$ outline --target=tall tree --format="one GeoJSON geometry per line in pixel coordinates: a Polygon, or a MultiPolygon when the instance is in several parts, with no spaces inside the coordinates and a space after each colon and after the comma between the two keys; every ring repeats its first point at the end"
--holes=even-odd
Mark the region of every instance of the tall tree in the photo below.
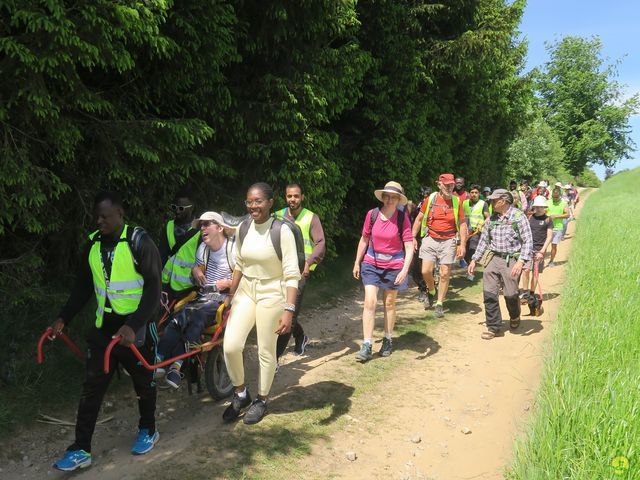
{"type": "Polygon", "coordinates": [[[564,147],[566,168],[574,175],[579,175],[588,164],[601,164],[608,167],[629,156],[633,149],[633,143],[630,137],[629,117],[639,110],[639,95],[624,99],[619,83],[615,79],[617,75],[616,65],[606,65],[602,57],[602,43],[598,37],[588,38],[569,36],[546,46],[551,58],[544,66],[538,80],[538,87],[543,103],[544,116],[549,124],[557,133],[564,147]]]}

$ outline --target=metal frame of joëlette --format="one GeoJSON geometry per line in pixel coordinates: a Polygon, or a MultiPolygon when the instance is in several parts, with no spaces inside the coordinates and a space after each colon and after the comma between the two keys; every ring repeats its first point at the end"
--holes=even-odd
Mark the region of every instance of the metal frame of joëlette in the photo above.
{"type": "MultiPolygon", "coordinates": [[[[202,352],[208,351],[221,344],[223,340],[220,336],[226,324],[230,310],[221,306],[222,311],[217,313],[221,315],[220,321],[211,337],[211,339],[198,347],[182,354],[151,366],[133,343],[129,347],[140,362],[146,369],[152,370],[169,365],[178,360],[192,356],[202,352]]],[[[37,350],[37,360],[38,364],[43,364],[43,345],[46,340],[52,341],[56,339],[51,337],[53,329],[49,326],[43,333],[38,341],[37,350]]],[[[103,365],[105,374],[110,372],[110,356],[113,349],[121,340],[122,336],[117,336],[112,339],[105,351],[103,365]]],[[[56,337],[62,338],[80,360],[84,360],[85,355],[73,341],[64,333],[61,332],[56,337]]],[[[168,317],[165,315],[160,322],[161,323],[168,317]]]]}

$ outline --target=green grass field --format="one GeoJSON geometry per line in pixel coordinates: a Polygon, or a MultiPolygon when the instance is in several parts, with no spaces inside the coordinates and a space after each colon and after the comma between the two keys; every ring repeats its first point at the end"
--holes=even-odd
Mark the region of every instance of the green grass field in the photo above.
{"type": "Polygon", "coordinates": [[[590,196],[578,220],[576,237],[570,259],[563,300],[554,329],[551,351],[546,360],[535,413],[527,436],[516,444],[514,464],[508,474],[508,478],[525,480],[550,479],[640,479],[640,326],[640,215],[635,207],[640,179],[640,168],[618,174],[603,184],[602,188],[590,196]]]}

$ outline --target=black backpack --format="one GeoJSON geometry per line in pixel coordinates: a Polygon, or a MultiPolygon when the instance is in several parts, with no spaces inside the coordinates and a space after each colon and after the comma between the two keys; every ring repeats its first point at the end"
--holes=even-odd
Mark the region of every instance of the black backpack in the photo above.
{"type": "MultiPolygon", "coordinates": [[[[293,233],[295,240],[298,259],[298,265],[301,273],[304,271],[306,259],[304,249],[304,238],[302,232],[297,224],[286,218],[275,218],[270,228],[270,237],[279,260],[282,261],[281,234],[281,229],[283,224],[286,224],[293,233]]],[[[251,217],[241,223],[238,230],[238,240],[240,249],[252,221],[251,217]]]]}

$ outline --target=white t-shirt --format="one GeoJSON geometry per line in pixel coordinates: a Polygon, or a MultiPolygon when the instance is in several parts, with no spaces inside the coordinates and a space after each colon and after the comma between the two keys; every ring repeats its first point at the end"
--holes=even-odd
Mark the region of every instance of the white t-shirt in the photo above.
{"type": "Polygon", "coordinates": [[[209,256],[205,272],[205,276],[207,284],[213,284],[218,280],[227,279],[231,279],[234,265],[235,265],[235,247],[233,240],[229,246],[229,239],[226,239],[221,248],[217,251],[213,251],[208,248],[204,242],[199,245],[196,255],[196,265],[200,266],[205,264],[205,254],[209,250],[209,256]]]}

